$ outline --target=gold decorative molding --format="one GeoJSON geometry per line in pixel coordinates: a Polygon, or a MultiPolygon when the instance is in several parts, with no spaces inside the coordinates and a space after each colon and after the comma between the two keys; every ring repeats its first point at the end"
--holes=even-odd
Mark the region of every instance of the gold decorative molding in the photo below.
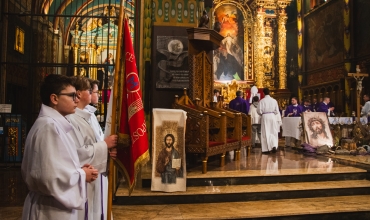
{"type": "Polygon", "coordinates": [[[235,79],[228,83],[222,83],[218,82],[214,84],[214,88],[215,88],[219,89],[223,98],[223,102],[226,103],[228,103],[236,97],[236,93],[238,90],[243,91],[244,91],[249,88],[250,88],[250,84],[244,83],[238,83],[235,79]]]}
{"type": "Polygon", "coordinates": [[[283,9],[282,8],[281,12],[278,17],[278,44],[279,42],[278,49],[279,47],[278,52],[279,56],[278,60],[279,70],[279,89],[286,89],[287,85],[286,63],[286,29],[287,15],[283,9]]]}
{"type": "Polygon", "coordinates": [[[263,59],[264,41],[265,33],[264,26],[265,16],[265,12],[262,11],[262,9],[258,9],[260,10],[256,13],[255,34],[255,60],[254,64],[255,68],[256,85],[259,89],[264,87],[265,76],[264,72],[263,59]]]}

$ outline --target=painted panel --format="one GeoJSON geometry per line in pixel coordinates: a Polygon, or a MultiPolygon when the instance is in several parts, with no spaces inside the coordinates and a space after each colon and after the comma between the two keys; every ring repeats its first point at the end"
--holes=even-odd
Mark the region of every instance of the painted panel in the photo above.
{"type": "Polygon", "coordinates": [[[235,79],[239,81],[244,79],[244,70],[243,72],[244,60],[243,56],[244,48],[244,36],[243,17],[242,13],[236,6],[232,5],[222,5],[215,10],[215,22],[219,22],[221,26],[220,34],[225,37],[222,41],[221,45],[219,49],[215,50],[214,55],[213,65],[214,71],[214,79],[222,81],[225,80],[229,81],[235,79]]]}
{"type": "Polygon", "coordinates": [[[307,70],[312,70],[325,67],[342,62],[343,58],[344,45],[343,40],[344,23],[343,16],[343,1],[333,1],[321,9],[310,14],[305,17],[306,31],[307,35],[306,42],[307,47],[306,54],[306,64],[307,70]]]}

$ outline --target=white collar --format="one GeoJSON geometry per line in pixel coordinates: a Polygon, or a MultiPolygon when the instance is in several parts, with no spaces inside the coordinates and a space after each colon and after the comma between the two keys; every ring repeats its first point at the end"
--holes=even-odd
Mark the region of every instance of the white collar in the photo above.
{"type": "Polygon", "coordinates": [[[88,105],[83,109],[86,110],[91,113],[96,113],[94,112],[98,109],[93,106],[89,105],[88,105]]]}
{"type": "Polygon", "coordinates": [[[52,118],[52,119],[60,124],[62,124],[61,125],[66,133],[67,133],[74,128],[72,126],[70,123],[67,119],[56,110],[53,108],[52,108],[49,106],[42,104],[39,115],[39,117],[44,117],[44,116],[52,118]]]}
{"type": "Polygon", "coordinates": [[[75,114],[82,118],[86,121],[88,122],[90,119],[91,115],[90,113],[85,111],[78,108],[76,108],[76,110],[75,114]]]}

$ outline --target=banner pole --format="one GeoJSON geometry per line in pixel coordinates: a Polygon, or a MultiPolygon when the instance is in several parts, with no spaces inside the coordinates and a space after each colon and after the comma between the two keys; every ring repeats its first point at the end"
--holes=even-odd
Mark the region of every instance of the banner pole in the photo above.
{"type": "MultiPolygon", "coordinates": [[[[117,134],[117,109],[118,93],[122,88],[123,85],[120,85],[121,88],[118,88],[120,79],[122,77],[124,77],[124,65],[123,65],[125,57],[122,53],[124,45],[124,24],[125,20],[124,3],[126,1],[121,1],[120,9],[119,13],[118,32],[117,41],[116,60],[119,62],[115,62],[115,67],[114,82],[113,91],[112,105],[112,109],[111,134],[117,134]]],[[[107,213],[107,219],[110,220],[112,219],[112,213],[113,191],[113,180],[114,164],[112,159],[109,159],[108,185],[107,213]]],[[[119,112],[121,111],[120,106],[118,106],[119,112]]]]}

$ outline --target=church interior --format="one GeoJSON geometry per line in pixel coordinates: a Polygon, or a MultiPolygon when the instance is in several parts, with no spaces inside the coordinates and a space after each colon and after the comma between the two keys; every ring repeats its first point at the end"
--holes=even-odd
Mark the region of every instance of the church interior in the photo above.
{"type": "Polygon", "coordinates": [[[114,86],[114,76],[119,73],[116,63],[121,59],[119,44],[119,19],[127,19],[136,61],[148,136],[150,160],[138,171],[136,185],[132,193],[128,191],[121,171],[115,168],[113,172],[113,204],[112,211],[114,219],[348,219],[370,219],[370,113],[360,118],[361,107],[365,104],[363,96],[370,93],[370,0],[364,0],[5,0],[0,2],[0,170],[0,219],[21,219],[23,206],[28,190],[21,174],[21,166],[27,134],[38,116],[41,104],[40,85],[44,78],[51,74],[86,77],[99,81],[99,102],[96,115],[102,127],[106,124],[109,96],[114,86]],[[328,98],[334,109],[328,117],[324,114],[332,145],[325,153],[306,152],[303,145],[311,139],[304,115],[295,119],[283,116],[277,152],[262,153],[261,140],[252,141],[252,121],[248,114],[235,111],[228,104],[237,97],[236,93],[242,90],[242,98],[250,103],[255,94],[263,99],[263,88],[268,88],[272,97],[276,99],[281,115],[290,104],[293,97],[301,104],[320,102],[328,98]],[[163,192],[151,190],[154,176],[160,176],[154,168],[159,154],[154,146],[158,138],[153,109],[183,110],[187,115],[183,139],[176,142],[186,168],[186,191],[163,192]],[[216,91],[220,96],[214,97],[216,91]]]}

